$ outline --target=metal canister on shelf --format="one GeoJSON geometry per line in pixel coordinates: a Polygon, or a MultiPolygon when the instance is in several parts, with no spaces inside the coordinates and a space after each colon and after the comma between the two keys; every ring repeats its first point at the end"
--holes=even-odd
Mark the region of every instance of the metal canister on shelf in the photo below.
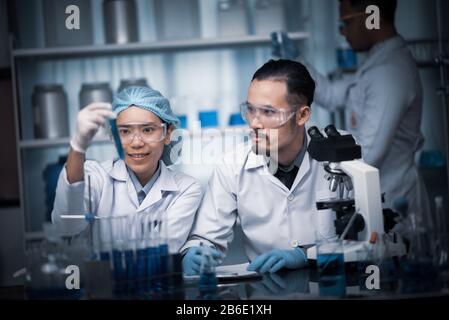
{"type": "MultiPolygon", "coordinates": [[[[81,109],[90,104],[96,102],[101,102],[112,103],[113,98],[113,94],[111,89],[108,83],[86,83],[82,85],[81,90],[79,94],[80,108],[81,109]]],[[[106,128],[102,126],[94,138],[102,139],[106,139],[108,136],[108,132],[106,128]]]]}
{"type": "Polygon", "coordinates": [[[42,9],[44,16],[43,20],[45,33],[45,43],[47,47],[68,46],[72,46],[93,45],[92,9],[90,0],[42,0],[42,9]],[[76,24],[76,19],[72,17],[76,14],[79,20],[76,24]]]}
{"type": "Polygon", "coordinates": [[[165,0],[154,0],[155,22],[158,40],[165,40],[188,39],[196,38],[200,37],[201,30],[200,29],[200,9],[198,0],[173,0],[169,1],[165,0]]]}
{"type": "Polygon", "coordinates": [[[217,4],[218,10],[218,19],[217,17],[218,25],[218,32],[220,36],[240,36],[249,34],[250,27],[249,20],[249,12],[247,4],[244,0],[219,0],[217,4]]]}
{"type": "Polygon", "coordinates": [[[138,35],[136,4],[134,0],[104,0],[103,5],[104,20],[106,43],[116,43],[121,44],[123,43],[138,42],[138,35]]]}
{"type": "Polygon", "coordinates": [[[147,82],[146,78],[131,78],[127,79],[122,79],[119,86],[118,91],[119,92],[125,88],[127,87],[134,86],[139,86],[150,87],[147,82]]]}
{"type": "Polygon", "coordinates": [[[254,34],[264,35],[268,35],[272,32],[277,31],[286,31],[285,15],[284,8],[284,1],[280,0],[256,0],[255,2],[253,19],[254,29],[254,34]]]}
{"type": "Polygon", "coordinates": [[[94,102],[104,102],[111,103],[113,98],[113,94],[111,89],[108,83],[83,83],[81,89],[79,96],[80,105],[80,109],[94,102]]]}
{"type": "Polygon", "coordinates": [[[48,85],[36,85],[33,92],[32,99],[34,122],[34,132],[35,138],[48,138],[48,139],[65,137],[69,137],[68,112],[68,107],[67,96],[61,84],[50,84],[48,85]]]}

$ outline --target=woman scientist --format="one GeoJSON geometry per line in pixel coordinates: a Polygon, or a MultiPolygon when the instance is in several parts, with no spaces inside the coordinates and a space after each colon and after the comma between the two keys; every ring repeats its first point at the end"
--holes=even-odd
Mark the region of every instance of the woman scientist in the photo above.
{"type": "Polygon", "coordinates": [[[170,152],[173,142],[170,141],[170,136],[174,128],[178,127],[179,119],[173,114],[168,100],[157,91],[146,87],[128,87],[115,96],[112,105],[105,103],[93,103],[80,110],[77,116],[76,131],[70,142],[71,147],[66,164],[59,177],[56,192],[56,197],[52,214],[52,220],[64,234],[74,235],[83,231],[88,223],[83,219],[65,219],[60,215],[83,215],[88,212],[89,204],[88,179],[90,179],[91,191],[91,213],[99,217],[126,215],[137,217],[150,217],[162,213],[166,222],[167,238],[171,252],[178,251],[186,240],[193,222],[195,213],[200,202],[202,193],[200,184],[193,178],[180,172],[176,172],[166,167],[170,163],[170,152]],[[85,153],[93,137],[100,127],[105,125],[110,118],[116,118],[116,123],[124,154],[124,161],[120,159],[101,162],[86,160],[85,153]]]}

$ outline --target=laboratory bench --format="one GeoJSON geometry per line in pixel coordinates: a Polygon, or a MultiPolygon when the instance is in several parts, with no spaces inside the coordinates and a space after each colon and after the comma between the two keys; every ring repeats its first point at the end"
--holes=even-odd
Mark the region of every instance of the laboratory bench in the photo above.
{"type": "MultiPolygon", "coordinates": [[[[144,294],[135,295],[125,291],[104,299],[109,300],[234,300],[341,300],[380,300],[449,298],[449,281],[443,281],[439,278],[432,279],[428,277],[415,279],[400,277],[380,277],[379,289],[368,289],[365,282],[366,278],[362,278],[359,270],[350,265],[346,265],[345,277],[331,279],[322,279],[315,268],[311,267],[297,270],[282,270],[273,274],[265,274],[253,279],[227,279],[223,281],[219,281],[218,285],[214,288],[200,290],[198,281],[184,281],[183,289],[163,294],[144,294]]],[[[0,287],[0,300],[29,300],[24,286],[15,286],[13,287],[0,287]]],[[[65,298],[69,300],[96,300],[89,297],[82,291],[69,295],[60,293],[49,299],[59,300],[65,298]]],[[[40,300],[45,298],[37,295],[36,299],[40,300]]]]}
{"type": "Polygon", "coordinates": [[[356,299],[408,299],[442,297],[449,297],[449,282],[431,281],[424,279],[403,279],[399,277],[379,280],[380,289],[367,289],[365,285],[366,277],[361,277],[359,271],[353,266],[346,266],[346,272],[344,278],[326,279],[321,278],[315,268],[310,268],[294,270],[283,270],[273,274],[267,273],[257,280],[228,282],[218,284],[216,296],[202,295],[197,286],[193,287],[186,286],[185,293],[185,299],[207,299],[211,298],[229,300],[301,300],[356,299]]]}

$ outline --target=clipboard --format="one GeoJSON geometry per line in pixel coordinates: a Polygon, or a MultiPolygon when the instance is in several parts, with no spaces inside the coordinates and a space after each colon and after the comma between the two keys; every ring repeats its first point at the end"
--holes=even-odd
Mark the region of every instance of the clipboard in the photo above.
{"type": "MultiPolygon", "coordinates": [[[[220,266],[216,267],[216,275],[218,282],[244,281],[261,279],[262,275],[256,272],[252,271],[246,271],[249,264],[248,262],[245,263],[232,265],[220,266]]],[[[184,275],[184,280],[188,281],[199,281],[200,277],[199,275],[188,276],[184,275]]]]}

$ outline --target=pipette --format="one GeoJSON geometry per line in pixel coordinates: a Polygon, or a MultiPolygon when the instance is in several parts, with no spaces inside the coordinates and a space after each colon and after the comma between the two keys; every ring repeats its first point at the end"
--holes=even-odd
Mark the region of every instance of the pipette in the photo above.
{"type": "Polygon", "coordinates": [[[89,204],[88,212],[86,215],[86,220],[88,221],[89,225],[89,244],[91,251],[91,258],[94,259],[95,257],[93,239],[93,225],[95,218],[94,220],[95,215],[92,212],[92,203],[91,186],[91,182],[90,175],[88,175],[88,193],[89,201],[88,206],[89,204]]]}
{"type": "Polygon", "coordinates": [[[120,159],[124,160],[125,158],[125,156],[118,131],[116,124],[116,119],[110,119],[109,122],[110,131],[116,147],[120,159]]]}

